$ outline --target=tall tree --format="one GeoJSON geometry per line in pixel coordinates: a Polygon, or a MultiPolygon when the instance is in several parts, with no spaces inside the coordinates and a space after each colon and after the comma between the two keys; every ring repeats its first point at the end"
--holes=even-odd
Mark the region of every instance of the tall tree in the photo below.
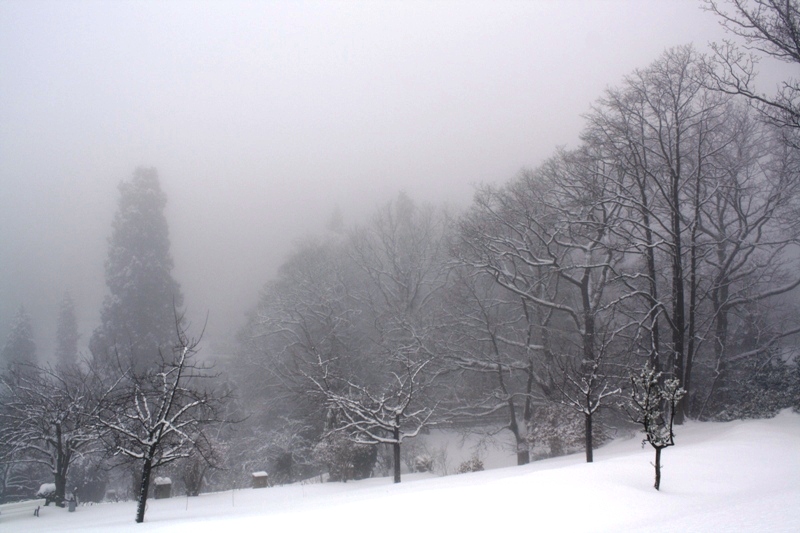
{"type": "Polygon", "coordinates": [[[75,313],[74,302],[69,292],[65,292],[59,311],[56,342],[56,359],[59,364],[68,365],[76,361],[78,353],[78,341],[79,337],[76,317],[75,313]]]}
{"type": "MultiPolygon", "coordinates": [[[[628,76],[621,89],[608,91],[591,116],[585,139],[607,155],[610,168],[614,170],[617,191],[616,198],[627,215],[627,221],[616,230],[630,244],[631,252],[646,257],[647,274],[631,277],[629,289],[643,298],[648,321],[643,325],[650,331],[641,350],[649,353],[653,368],[664,368],[688,390],[696,349],[696,334],[699,290],[699,260],[704,252],[700,242],[700,212],[703,204],[711,157],[724,143],[721,133],[729,99],[705,88],[701,57],[690,45],[668,50],[653,64],[628,76]],[[642,286],[641,280],[649,278],[649,286],[642,286]]],[[[676,413],[676,424],[684,419],[685,401],[680,400],[676,413]]]]}
{"type": "Polygon", "coordinates": [[[400,447],[403,440],[416,436],[431,418],[435,401],[431,398],[441,357],[439,342],[442,313],[441,296],[447,280],[447,273],[444,267],[444,213],[431,206],[418,206],[402,192],[396,199],[380,209],[368,224],[352,233],[350,241],[350,254],[356,266],[365,276],[365,281],[356,292],[355,297],[371,320],[366,329],[366,347],[372,357],[365,360],[375,377],[359,384],[347,379],[348,388],[355,395],[330,397],[329,401],[346,414],[348,430],[357,430],[363,442],[392,444],[394,456],[394,481],[400,482],[400,447]],[[388,433],[389,437],[378,437],[381,431],[388,433]]]}
{"type": "Polygon", "coordinates": [[[30,315],[25,310],[21,304],[13,319],[12,326],[2,351],[2,359],[8,365],[16,363],[30,364],[35,363],[36,357],[36,346],[33,335],[30,315]]]}
{"type": "Polygon", "coordinates": [[[250,414],[260,430],[269,434],[263,440],[294,442],[293,447],[283,459],[290,464],[308,462],[311,456],[311,449],[323,433],[329,409],[324,394],[313,384],[322,382],[325,371],[338,375],[363,377],[365,369],[362,363],[363,343],[359,324],[362,318],[350,293],[358,283],[353,276],[354,270],[342,248],[335,240],[324,243],[311,240],[302,243],[280,268],[277,278],[265,286],[258,308],[242,335],[244,355],[234,372],[243,375],[238,382],[248,396],[259,401],[250,403],[250,414]]]}
{"type": "Polygon", "coordinates": [[[171,256],[167,222],[164,213],[167,200],[160,187],[157,171],[153,168],[136,168],[131,179],[119,185],[120,196],[118,208],[113,221],[106,266],[106,283],[109,290],[101,312],[101,324],[94,332],[88,344],[94,360],[102,362],[118,356],[138,372],[157,362],[160,348],[166,348],[174,335],[174,310],[182,305],[183,299],[179,285],[172,277],[173,261],[171,256]]]}
{"type": "Polygon", "coordinates": [[[349,233],[343,242],[332,236],[325,244],[309,242],[300,248],[281,269],[278,279],[266,286],[257,315],[248,329],[247,342],[255,348],[250,359],[252,373],[268,371],[257,383],[265,387],[272,413],[299,421],[314,429],[309,436],[343,437],[360,444],[391,444],[395,452],[395,480],[400,480],[399,450],[403,440],[415,436],[429,420],[432,412],[428,398],[436,358],[437,298],[446,278],[442,263],[443,216],[432,208],[416,206],[406,195],[400,195],[397,200],[383,207],[368,224],[349,233]]]}
{"type": "Polygon", "coordinates": [[[548,357],[548,372],[556,371],[564,379],[556,380],[563,402],[579,412],[584,418],[585,449],[587,462],[592,462],[594,416],[607,396],[618,393],[608,373],[611,342],[625,327],[615,319],[614,310],[620,301],[612,287],[616,282],[615,268],[623,256],[615,250],[611,229],[617,222],[619,208],[607,198],[607,179],[596,167],[596,163],[589,153],[561,153],[536,171],[523,173],[518,179],[499,189],[487,188],[476,194],[474,207],[461,222],[462,262],[491,276],[497,284],[526,303],[525,314],[532,310],[549,318],[522,322],[542,330],[541,347],[525,342],[527,350],[540,350],[545,357],[551,350],[557,357],[548,357]]]}
{"type": "MultiPolygon", "coordinates": [[[[451,269],[453,281],[447,288],[445,300],[446,318],[445,355],[450,371],[454,396],[447,406],[451,415],[479,420],[502,413],[507,419],[506,428],[514,435],[518,464],[526,464],[530,461],[529,434],[534,398],[542,395],[533,387],[539,385],[547,394],[546,372],[541,372],[541,362],[551,359],[543,341],[541,322],[546,322],[548,315],[497,284],[491,275],[467,265],[451,269]]],[[[456,243],[452,255],[458,260],[460,251],[456,243]]]]}
{"type": "Polygon", "coordinates": [[[711,75],[705,67],[705,59],[688,46],[667,51],[658,61],[626,78],[622,88],[609,90],[590,116],[584,139],[605,157],[617,188],[614,201],[620,203],[626,216],[614,232],[627,243],[629,257],[624,278],[631,296],[631,316],[648,316],[641,324],[638,353],[649,355],[651,367],[669,377],[677,377],[687,393],[678,402],[675,420],[679,424],[697,400],[709,395],[694,386],[698,371],[705,372],[703,379],[723,386],[730,363],[758,354],[797,331],[796,326],[773,318],[770,331],[747,341],[758,349],[737,347],[732,332],[746,329],[733,324],[753,325],[759,321],[746,315],[766,313],[768,307],[774,308],[777,299],[800,284],[791,264],[797,241],[797,223],[791,217],[797,192],[796,156],[771,125],[753,121],[753,115],[732,96],[709,89],[711,75]]]}

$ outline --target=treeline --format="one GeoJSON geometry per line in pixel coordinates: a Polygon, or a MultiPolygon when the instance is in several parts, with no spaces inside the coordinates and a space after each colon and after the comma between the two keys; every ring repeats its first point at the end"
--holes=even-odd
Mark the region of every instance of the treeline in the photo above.
{"type": "Polygon", "coordinates": [[[242,334],[241,384],[254,408],[253,440],[267,444],[272,470],[295,480],[337,436],[358,444],[388,444],[394,448],[395,476],[399,480],[399,445],[431,424],[501,416],[516,440],[519,464],[527,462],[536,443],[564,447],[555,433],[577,423],[588,462],[603,431],[596,423],[604,409],[607,420],[630,395],[631,378],[646,369],[660,373],[662,382],[675,378],[685,392],[676,403],[674,418],[723,419],[768,415],[797,402],[798,372],[791,339],[800,329],[793,297],[800,282],[797,265],[799,227],[797,132],[765,119],[746,99],[718,90],[710,59],[688,46],[669,50],[648,68],[636,71],[604,95],[588,113],[580,147],[561,151],[537,168],[525,171],[502,186],[480,188],[464,214],[416,204],[404,194],[376,212],[368,223],[302,243],[264,290],[259,307],[242,334]]]}

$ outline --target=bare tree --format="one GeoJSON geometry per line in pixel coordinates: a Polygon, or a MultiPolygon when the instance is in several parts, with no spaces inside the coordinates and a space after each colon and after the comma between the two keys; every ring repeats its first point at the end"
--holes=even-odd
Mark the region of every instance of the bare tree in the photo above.
{"type": "Polygon", "coordinates": [[[404,440],[415,437],[425,428],[429,426],[435,409],[423,401],[425,390],[432,382],[431,376],[426,372],[426,366],[431,363],[431,359],[420,359],[412,348],[411,352],[394,354],[386,368],[390,380],[378,387],[361,385],[348,380],[325,374],[323,380],[315,383],[319,391],[325,395],[329,409],[335,419],[328,431],[329,434],[341,434],[358,444],[388,444],[393,448],[394,483],[401,483],[401,446],[404,440]]]}
{"type": "Polygon", "coordinates": [[[613,319],[613,309],[621,296],[608,289],[616,282],[615,265],[622,258],[613,242],[613,229],[618,207],[606,197],[606,176],[596,168],[597,161],[587,153],[562,153],[536,171],[525,173],[506,187],[499,189],[485,188],[477,194],[472,212],[463,219],[461,226],[462,263],[491,276],[495,282],[547,318],[536,326],[547,330],[545,342],[539,347],[529,344],[529,348],[548,348],[557,354],[549,371],[559,369],[568,375],[560,387],[564,400],[583,414],[585,423],[585,444],[587,461],[592,462],[593,416],[604,398],[619,391],[608,383],[609,374],[601,370],[608,351],[603,343],[611,341],[617,334],[608,332],[625,329],[613,319]]]}
{"type": "Polygon", "coordinates": [[[152,470],[190,456],[197,451],[204,437],[204,427],[208,424],[220,421],[220,407],[226,398],[215,391],[209,380],[217,376],[209,372],[210,368],[196,361],[199,339],[188,338],[178,316],[176,320],[176,343],[171,354],[161,354],[161,361],[157,368],[141,373],[124,372],[129,381],[116,397],[116,403],[102,413],[101,422],[108,430],[108,444],[114,454],[132,459],[141,465],[140,487],[137,502],[136,522],[143,522],[152,470]]]}
{"type": "Polygon", "coordinates": [[[344,240],[335,234],[325,243],[310,241],[304,243],[282,267],[278,278],[266,286],[260,306],[247,334],[253,347],[247,361],[274,385],[266,395],[270,410],[278,419],[292,420],[308,429],[309,443],[335,433],[362,444],[391,443],[397,452],[402,441],[418,432],[431,418],[430,404],[423,400],[437,357],[436,334],[437,297],[446,280],[442,245],[443,217],[431,208],[420,208],[403,195],[383,208],[367,224],[350,232],[344,240]]]}
{"type": "Polygon", "coordinates": [[[343,425],[337,430],[354,434],[357,441],[392,444],[393,449],[395,482],[400,482],[400,447],[403,440],[415,436],[432,420],[436,399],[431,397],[435,390],[431,386],[438,376],[442,352],[439,341],[442,292],[447,280],[444,242],[445,220],[441,211],[429,206],[418,206],[403,193],[397,199],[380,209],[369,223],[351,233],[348,249],[352,261],[365,278],[353,293],[363,314],[363,365],[369,369],[369,376],[359,381],[351,376],[326,376],[329,403],[341,412],[343,425]]]}
{"type": "Polygon", "coordinates": [[[281,267],[278,278],[265,286],[259,306],[245,332],[246,353],[238,372],[244,371],[241,381],[250,397],[259,399],[252,419],[272,447],[265,452],[277,462],[291,461],[280,468],[291,472],[293,462],[302,465],[311,461],[312,450],[324,432],[328,409],[325,395],[313,384],[322,380],[323,370],[364,383],[369,376],[369,365],[362,364],[365,343],[362,322],[366,318],[353,294],[354,287],[363,282],[339,241],[322,242],[306,240],[281,267]]]}
{"type": "Polygon", "coordinates": [[[532,310],[527,302],[498,285],[490,275],[464,266],[455,266],[451,272],[451,280],[445,298],[446,319],[445,351],[449,380],[453,387],[453,396],[447,399],[447,414],[454,419],[466,417],[473,420],[493,420],[498,415],[505,415],[507,423],[503,429],[507,429],[514,435],[518,465],[530,462],[529,433],[535,399],[553,391],[548,385],[545,372],[539,373],[538,354],[544,351],[535,322],[539,318],[536,307],[532,310]]]}
{"type": "MultiPolygon", "coordinates": [[[[616,184],[616,201],[622,203],[627,221],[613,230],[628,244],[628,256],[642,258],[628,263],[623,276],[634,303],[627,312],[632,317],[647,315],[640,325],[640,344],[634,352],[650,354],[650,365],[680,379],[687,394],[679,401],[676,423],[689,413],[700,414],[712,390],[708,383],[724,384],[727,365],[747,353],[764,353],[751,344],[744,350],[730,334],[732,321],[756,325],[759,321],[745,316],[770,314],[780,296],[793,289],[797,280],[790,267],[797,240],[797,225],[792,216],[797,192],[796,153],[770,125],[760,124],[733,97],[708,89],[710,73],[704,68],[704,59],[690,48],[672,49],[650,67],[627,78],[622,88],[609,90],[590,116],[584,139],[606,159],[616,184]],[[702,388],[695,387],[695,372],[701,372],[702,388]]],[[[765,348],[796,331],[794,324],[774,317],[774,330],[759,336],[756,344],[765,348]]]]}
{"type": "Polygon", "coordinates": [[[698,227],[706,242],[707,252],[703,258],[704,274],[708,281],[704,288],[708,305],[705,330],[698,332],[698,338],[711,340],[713,384],[708,394],[718,389],[717,384],[726,382],[727,369],[735,362],[770,349],[777,341],[798,331],[798,324],[792,320],[784,321],[776,314],[778,298],[800,285],[800,276],[796,273],[794,260],[800,236],[800,226],[793,211],[800,183],[796,169],[796,154],[777,138],[773,129],[757,122],[746,108],[732,107],[727,114],[725,143],[709,161],[713,170],[707,175],[705,200],[699,212],[698,227]],[[757,335],[753,335],[744,343],[738,342],[736,332],[752,331],[752,327],[761,321],[758,317],[771,317],[772,324],[757,335]]]}
{"type": "Polygon", "coordinates": [[[55,485],[55,502],[64,502],[68,472],[73,460],[80,456],[102,451],[98,442],[104,430],[97,420],[99,413],[108,408],[111,395],[119,383],[103,384],[94,373],[82,370],[78,365],[59,365],[58,370],[30,365],[17,365],[0,377],[0,420],[3,430],[0,434],[0,447],[15,456],[11,461],[37,463],[45,466],[53,473],[55,485]]]}
{"type": "MultiPolygon", "coordinates": [[[[722,133],[730,99],[706,89],[703,83],[704,72],[701,59],[691,46],[670,49],[648,68],[636,71],[626,79],[622,90],[609,90],[590,116],[585,140],[607,159],[615,184],[616,201],[621,205],[625,221],[615,230],[628,244],[628,253],[639,255],[646,267],[643,271],[634,267],[624,278],[631,294],[639,297],[647,319],[640,324],[650,333],[642,339],[648,344],[641,348],[648,353],[654,368],[666,368],[668,373],[678,378],[684,387],[689,387],[697,346],[696,342],[701,290],[700,264],[706,250],[700,229],[701,209],[706,199],[712,157],[726,142],[722,133]],[[663,338],[665,329],[670,338],[663,338]]],[[[681,401],[675,419],[679,424],[685,415],[686,405],[681,401]]]]}

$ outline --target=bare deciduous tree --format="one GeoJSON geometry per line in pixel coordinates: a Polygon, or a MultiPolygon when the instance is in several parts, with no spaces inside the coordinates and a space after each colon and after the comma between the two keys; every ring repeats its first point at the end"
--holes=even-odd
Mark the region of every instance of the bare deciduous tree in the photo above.
{"type": "Polygon", "coordinates": [[[539,308],[531,308],[527,302],[498,285],[489,274],[463,266],[456,266],[451,271],[452,282],[448,287],[444,302],[446,311],[445,359],[449,368],[448,375],[453,387],[453,396],[447,399],[447,415],[455,419],[465,417],[478,421],[493,421],[498,414],[505,414],[508,430],[514,435],[518,465],[530,462],[529,433],[533,410],[534,399],[548,393],[552,394],[553,388],[548,386],[546,372],[538,372],[542,364],[538,355],[544,351],[540,338],[541,332],[537,326],[539,308]]]}
{"type": "Polygon", "coordinates": [[[172,354],[161,353],[161,362],[158,367],[141,373],[132,373],[129,368],[122,373],[128,379],[115,398],[116,402],[102,413],[101,422],[108,430],[108,445],[114,454],[132,459],[142,467],[137,505],[136,522],[143,522],[152,471],[157,468],[188,457],[197,451],[203,439],[204,427],[208,424],[221,421],[219,415],[221,405],[226,398],[215,391],[210,380],[217,375],[210,373],[210,368],[196,361],[199,339],[188,338],[178,316],[175,321],[177,337],[172,354]]]}
{"type": "Polygon", "coordinates": [[[622,257],[613,242],[613,228],[619,207],[607,198],[606,177],[595,165],[600,163],[586,153],[561,153],[535,172],[526,173],[506,187],[499,189],[487,188],[477,193],[473,210],[461,223],[462,262],[472,268],[487,273],[502,287],[545,316],[547,335],[546,343],[555,354],[553,365],[548,365],[550,373],[559,368],[566,377],[559,382],[564,401],[580,411],[584,417],[586,458],[590,463],[593,458],[593,418],[603,399],[619,390],[608,383],[610,375],[602,370],[609,352],[605,343],[614,339],[614,331],[626,329],[613,319],[613,309],[621,296],[609,289],[616,282],[615,265],[622,257]]]}
{"type": "Polygon", "coordinates": [[[3,430],[0,434],[0,447],[15,455],[15,462],[31,462],[44,465],[53,473],[55,485],[55,499],[57,503],[64,501],[69,468],[76,457],[100,451],[99,442],[103,429],[97,418],[102,411],[108,408],[111,394],[115,392],[118,383],[104,384],[92,372],[88,372],[74,365],[59,365],[58,370],[30,365],[17,365],[0,377],[0,420],[3,430]]]}

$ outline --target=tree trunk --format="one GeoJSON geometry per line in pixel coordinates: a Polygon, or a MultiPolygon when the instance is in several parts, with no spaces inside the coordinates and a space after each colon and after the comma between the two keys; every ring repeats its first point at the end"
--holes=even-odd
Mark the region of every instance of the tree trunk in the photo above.
{"type": "Polygon", "coordinates": [[[394,473],[394,483],[401,483],[401,472],[400,465],[401,467],[400,458],[400,443],[396,441],[393,445],[393,449],[394,473]]]}
{"type": "Polygon", "coordinates": [[[62,441],[62,430],[60,424],[56,424],[56,439],[55,443],[56,461],[55,468],[53,472],[54,476],[55,489],[54,500],[57,506],[62,506],[66,498],[66,477],[69,460],[69,455],[64,450],[64,445],[62,441]]]}
{"type": "MultiPolygon", "coordinates": [[[[593,384],[595,381],[594,374],[596,369],[594,344],[595,336],[595,319],[592,311],[589,290],[589,270],[586,269],[582,282],[581,292],[582,293],[584,322],[583,347],[583,355],[584,359],[582,371],[584,376],[590,375],[589,382],[593,384]]],[[[585,423],[585,444],[586,462],[589,463],[593,462],[593,437],[591,396],[594,386],[592,385],[587,389],[585,423]]]]}
{"type": "Polygon", "coordinates": [[[394,444],[393,442],[394,479],[394,483],[401,483],[401,476],[400,439],[400,429],[399,425],[401,416],[397,415],[396,420],[396,424],[393,430],[394,444]]]}
{"type": "Polygon", "coordinates": [[[528,376],[526,388],[526,399],[525,399],[523,416],[524,430],[522,434],[524,441],[524,452],[522,456],[518,453],[518,464],[528,464],[530,461],[530,449],[528,439],[533,413],[532,396],[534,380],[533,369],[533,361],[529,359],[529,363],[527,371],[528,376]]]}
{"type": "MultiPolygon", "coordinates": [[[[646,295],[650,308],[648,312],[649,334],[649,351],[648,356],[651,367],[657,371],[661,370],[660,351],[660,334],[658,318],[659,314],[659,298],[657,278],[657,271],[653,230],[651,226],[651,202],[647,188],[647,178],[638,171],[634,174],[639,194],[639,211],[641,215],[645,241],[645,253],[649,283],[649,291],[646,295]]],[[[647,162],[646,153],[640,163],[646,169],[647,162]]]]}
{"type": "MultiPolygon", "coordinates": [[[[672,285],[672,295],[673,299],[672,314],[673,327],[672,331],[673,365],[673,375],[683,384],[685,361],[685,344],[686,328],[685,305],[685,291],[682,242],[682,214],[680,210],[681,199],[680,195],[681,185],[681,137],[680,130],[676,132],[675,147],[676,145],[675,168],[670,170],[670,195],[669,200],[671,223],[672,285]]],[[[676,407],[674,424],[682,425],[684,418],[684,405],[681,401],[676,407]]],[[[679,117],[675,115],[675,124],[681,123],[679,117]]]]}
{"type": "Polygon", "coordinates": [[[152,460],[149,456],[144,462],[142,470],[142,475],[140,484],[136,518],[136,523],[142,523],[144,519],[147,499],[152,468],[152,460]]]}
{"type": "Polygon", "coordinates": [[[656,490],[660,490],[661,472],[661,454],[662,448],[656,446],[655,451],[655,482],[654,486],[656,490]]]}
{"type": "Polygon", "coordinates": [[[700,207],[701,203],[700,199],[701,191],[700,168],[698,168],[695,175],[694,204],[694,220],[692,224],[691,237],[689,282],[689,304],[688,333],[686,359],[682,376],[680,376],[681,384],[686,393],[680,400],[681,404],[679,409],[686,416],[690,416],[692,411],[691,398],[691,375],[696,346],[695,340],[698,308],[698,295],[699,287],[698,272],[699,266],[698,238],[701,213],[700,207]]]}
{"type": "Polygon", "coordinates": [[[528,464],[529,460],[529,453],[526,438],[527,434],[523,435],[517,420],[516,407],[512,396],[508,394],[502,375],[503,371],[502,365],[498,365],[498,375],[500,386],[503,392],[507,397],[507,404],[509,412],[509,423],[508,427],[514,436],[517,453],[517,457],[518,465],[528,464]]]}
{"type": "Polygon", "coordinates": [[[593,449],[592,430],[593,432],[592,423],[592,414],[585,414],[585,443],[586,463],[593,463],[593,449]]]}
{"type": "Polygon", "coordinates": [[[63,502],[65,501],[65,496],[66,478],[60,471],[56,471],[54,476],[55,486],[54,502],[59,506],[63,506],[63,502]]]}

